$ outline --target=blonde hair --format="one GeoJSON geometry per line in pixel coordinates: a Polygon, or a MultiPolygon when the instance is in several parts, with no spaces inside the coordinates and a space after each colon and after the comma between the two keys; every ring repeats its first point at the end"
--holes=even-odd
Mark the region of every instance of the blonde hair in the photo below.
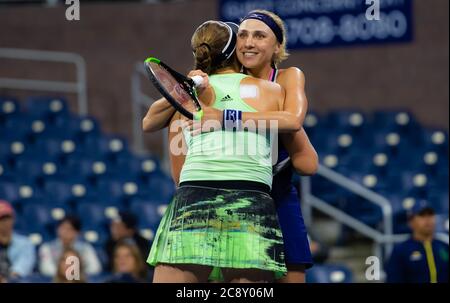
{"type": "MultiPolygon", "coordinates": [[[[227,59],[222,61],[218,61],[222,54],[222,51],[228,42],[230,33],[228,27],[221,22],[213,21],[207,21],[198,27],[191,39],[191,45],[195,60],[195,65],[194,69],[199,69],[208,74],[213,74],[218,70],[225,67],[236,65],[238,64],[234,53],[227,59]]],[[[236,67],[238,71],[240,69],[236,67]]]]}
{"type": "Polygon", "coordinates": [[[276,54],[273,55],[272,62],[275,67],[276,67],[282,62],[288,58],[289,54],[287,51],[286,47],[287,43],[286,30],[285,25],[283,21],[279,16],[272,12],[265,10],[254,10],[249,13],[259,13],[267,15],[272,18],[275,23],[279,26],[282,32],[283,37],[283,41],[280,45],[280,51],[276,54]]]}

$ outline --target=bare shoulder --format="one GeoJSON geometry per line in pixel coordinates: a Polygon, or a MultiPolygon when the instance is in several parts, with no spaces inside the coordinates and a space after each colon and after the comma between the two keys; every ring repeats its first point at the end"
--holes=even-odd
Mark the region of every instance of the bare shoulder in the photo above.
{"type": "Polygon", "coordinates": [[[254,85],[258,86],[260,90],[264,92],[266,94],[279,94],[283,92],[284,90],[282,86],[280,84],[266,80],[253,77],[245,77],[241,83],[241,84],[248,85],[254,85]]]}
{"type": "Polygon", "coordinates": [[[300,69],[296,67],[290,67],[288,68],[279,70],[278,73],[277,81],[281,83],[292,82],[296,82],[301,81],[301,82],[305,81],[305,77],[304,72],[300,69]]]}

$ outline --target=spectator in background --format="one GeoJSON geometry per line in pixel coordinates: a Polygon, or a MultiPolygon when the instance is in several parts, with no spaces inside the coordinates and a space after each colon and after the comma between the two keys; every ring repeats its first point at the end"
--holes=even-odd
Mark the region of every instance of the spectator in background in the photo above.
{"type": "Polygon", "coordinates": [[[15,279],[27,276],[32,273],[36,260],[35,247],[27,237],[16,233],[13,230],[15,219],[15,213],[11,204],[4,200],[0,200],[0,282],[6,282],[11,279],[15,279]]]}
{"type": "Polygon", "coordinates": [[[119,216],[112,221],[110,227],[110,233],[111,235],[106,244],[105,249],[109,259],[109,270],[112,270],[113,262],[113,256],[116,244],[120,241],[126,239],[131,239],[135,242],[139,249],[141,256],[146,257],[148,254],[151,246],[151,242],[140,235],[137,230],[137,219],[133,214],[125,212],[119,212],[119,216]]]}
{"type": "Polygon", "coordinates": [[[84,271],[83,267],[83,263],[80,256],[77,251],[71,248],[66,248],[63,252],[58,262],[58,267],[57,272],[53,279],[53,283],[85,283],[87,282],[84,271]],[[75,257],[75,260],[67,259],[71,257],[75,257]],[[78,270],[78,273],[74,272],[78,270]]]}
{"type": "Polygon", "coordinates": [[[42,275],[50,277],[55,276],[57,272],[58,262],[62,255],[65,249],[70,248],[74,249],[80,255],[85,273],[89,275],[94,275],[99,273],[102,271],[101,264],[97,256],[94,248],[88,243],[82,240],[80,237],[81,224],[78,218],[74,216],[67,216],[59,222],[57,229],[57,238],[53,241],[42,244],[39,250],[39,269],[42,275]]]}
{"type": "Polygon", "coordinates": [[[412,237],[406,241],[395,246],[386,267],[387,283],[427,283],[448,282],[448,268],[449,246],[446,244],[434,238],[435,224],[435,214],[433,208],[425,201],[423,200],[416,203],[408,212],[408,223],[412,231],[412,237]]]}
{"type": "Polygon", "coordinates": [[[138,283],[150,281],[149,277],[147,276],[148,272],[148,268],[138,247],[132,239],[125,239],[118,242],[115,247],[113,254],[113,276],[105,282],[110,283],[138,283]]]}

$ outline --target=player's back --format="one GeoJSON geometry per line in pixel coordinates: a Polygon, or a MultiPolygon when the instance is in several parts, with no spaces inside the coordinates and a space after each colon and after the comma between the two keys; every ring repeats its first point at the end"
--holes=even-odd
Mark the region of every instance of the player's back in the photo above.
{"type": "MultiPolygon", "coordinates": [[[[263,183],[271,186],[272,180],[272,165],[271,150],[272,144],[269,131],[243,131],[221,130],[193,136],[185,132],[185,136],[188,149],[188,153],[180,177],[180,182],[189,181],[214,180],[248,180],[263,183]]],[[[233,73],[229,74],[212,75],[209,80],[214,93],[213,107],[221,110],[230,109],[246,112],[254,112],[262,110],[278,110],[283,94],[281,88],[276,84],[266,81],[252,78],[243,74],[233,73]],[[262,98],[267,98],[267,102],[262,102],[262,98]]]]}

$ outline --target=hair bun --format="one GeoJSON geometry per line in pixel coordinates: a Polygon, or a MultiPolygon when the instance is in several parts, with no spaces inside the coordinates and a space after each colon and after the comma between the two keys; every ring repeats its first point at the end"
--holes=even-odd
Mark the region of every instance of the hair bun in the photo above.
{"type": "Polygon", "coordinates": [[[211,54],[211,47],[206,43],[201,43],[195,50],[195,58],[198,65],[198,68],[207,73],[210,69],[212,61],[211,54]]]}
{"type": "Polygon", "coordinates": [[[209,50],[207,51],[211,52],[211,48],[209,44],[204,42],[205,43],[201,43],[200,46],[204,46],[209,50]]]}

